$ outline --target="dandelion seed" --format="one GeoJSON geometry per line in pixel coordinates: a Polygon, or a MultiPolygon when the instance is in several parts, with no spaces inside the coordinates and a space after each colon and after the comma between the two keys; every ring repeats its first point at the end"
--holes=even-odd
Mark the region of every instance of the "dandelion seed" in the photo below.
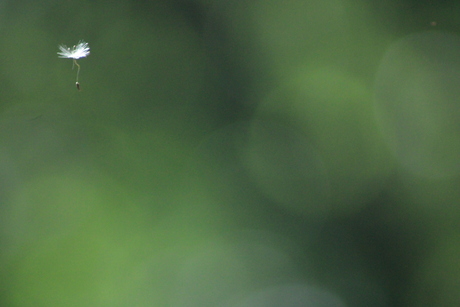
{"type": "Polygon", "coordinates": [[[77,69],[76,86],[79,91],[80,89],[80,85],[78,81],[80,66],[77,62],[76,60],[87,56],[90,54],[90,49],[87,43],[82,40],[75,46],[74,44],[73,48],[69,48],[65,45],[61,45],[59,46],[60,52],[56,53],[58,54],[60,58],[66,58],[73,59],[73,65],[75,65],[79,68],[77,69]]]}

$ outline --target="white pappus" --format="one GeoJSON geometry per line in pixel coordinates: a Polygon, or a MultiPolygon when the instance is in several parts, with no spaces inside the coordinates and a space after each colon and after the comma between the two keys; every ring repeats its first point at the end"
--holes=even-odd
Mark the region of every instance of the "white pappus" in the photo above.
{"type": "Polygon", "coordinates": [[[78,81],[80,66],[77,62],[76,60],[87,56],[90,54],[90,49],[88,43],[83,41],[84,40],[80,40],[78,44],[73,46],[74,47],[70,48],[65,45],[59,45],[60,52],[58,52],[59,58],[66,58],[73,59],[73,64],[75,64],[78,68],[77,72],[76,85],[77,89],[80,90],[80,85],[78,81]]]}

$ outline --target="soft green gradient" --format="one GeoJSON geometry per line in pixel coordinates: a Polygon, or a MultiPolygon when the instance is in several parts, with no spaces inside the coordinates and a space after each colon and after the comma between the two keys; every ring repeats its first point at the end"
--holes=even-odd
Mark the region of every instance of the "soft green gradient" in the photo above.
{"type": "Polygon", "coordinates": [[[0,2],[0,278],[0,305],[18,307],[87,306],[128,307],[139,306],[328,306],[456,306],[459,290],[458,280],[459,188],[458,59],[459,50],[458,5],[426,5],[416,2],[343,0],[237,1],[194,0],[168,1],[18,1],[0,2]],[[58,44],[73,45],[82,39],[89,43],[91,55],[79,60],[81,92],[75,88],[76,71],[71,60],[58,58],[58,44]]]}

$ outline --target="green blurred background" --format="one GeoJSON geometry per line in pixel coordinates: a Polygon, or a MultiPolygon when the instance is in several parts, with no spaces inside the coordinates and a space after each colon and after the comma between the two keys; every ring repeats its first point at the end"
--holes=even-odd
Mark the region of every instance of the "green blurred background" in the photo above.
{"type": "Polygon", "coordinates": [[[253,307],[266,306],[311,307],[374,306],[457,306],[460,299],[460,100],[460,5],[454,1],[282,0],[46,1],[0,1],[0,287],[0,306],[196,306],[253,307]],[[90,44],[91,55],[79,60],[81,92],[75,88],[76,69],[72,70],[72,60],[57,58],[58,44],[75,45],[81,38],[90,44]]]}

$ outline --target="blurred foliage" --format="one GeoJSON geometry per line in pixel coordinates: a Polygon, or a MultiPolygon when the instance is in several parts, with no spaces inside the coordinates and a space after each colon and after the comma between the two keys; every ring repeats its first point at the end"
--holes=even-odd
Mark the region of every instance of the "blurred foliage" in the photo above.
{"type": "Polygon", "coordinates": [[[460,108],[459,99],[460,43],[459,4],[452,1],[432,1],[298,0],[215,1],[211,0],[135,1],[16,1],[0,2],[0,231],[0,306],[334,306],[457,306],[460,274],[459,255],[460,108]],[[76,90],[71,60],[57,58],[58,44],[72,45],[83,39],[89,43],[91,55],[79,60],[81,92],[76,90]]]}

